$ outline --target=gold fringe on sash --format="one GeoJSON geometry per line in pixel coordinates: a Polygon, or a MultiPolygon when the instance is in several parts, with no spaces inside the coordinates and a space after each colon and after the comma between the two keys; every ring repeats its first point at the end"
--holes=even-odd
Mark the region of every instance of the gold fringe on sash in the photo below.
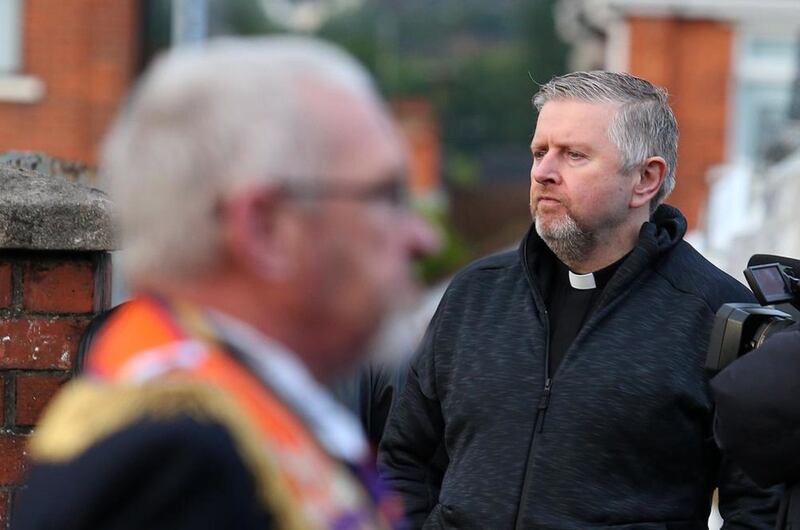
{"type": "Polygon", "coordinates": [[[71,460],[98,442],[142,419],[168,419],[184,413],[199,421],[217,422],[228,429],[246,466],[252,472],[259,498],[280,528],[288,530],[306,530],[310,526],[302,514],[302,509],[287,491],[276,464],[269,454],[264,440],[238,410],[234,401],[222,391],[211,386],[178,379],[159,379],[156,384],[131,385],[110,384],[84,379],[78,379],[66,385],[49,406],[29,445],[30,455],[35,461],[57,463],[71,460]]]}

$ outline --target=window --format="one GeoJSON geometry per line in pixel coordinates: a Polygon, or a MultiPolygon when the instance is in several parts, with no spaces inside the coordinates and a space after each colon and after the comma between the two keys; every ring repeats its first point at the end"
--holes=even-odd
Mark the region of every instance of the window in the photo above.
{"type": "Polygon", "coordinates": [[[736,98],[734,119],[735,125],[735,148],[736,158],[758,164],[768,160],[771,147],[777,142],[789,119],[789,107],[791,99],[793,84],[797,74],[798,44],[794,33],[779,34],[776,32],[770,35],[756,34],[745,35],[739,44],[736,83],[736,98]]]}
{"type": "Polygon", "coordinates": [[[21,12],[21,5],[23,0],[0,0],[0,75],[14,73],[18,71],[20,67],[21,49],[21,29],[22,25],[21,12]]]}

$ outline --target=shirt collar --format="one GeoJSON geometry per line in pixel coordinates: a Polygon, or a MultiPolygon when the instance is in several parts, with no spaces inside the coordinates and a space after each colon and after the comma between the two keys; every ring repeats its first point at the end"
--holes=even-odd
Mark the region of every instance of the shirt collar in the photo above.
{"type": "Polygon", "coordinates": [[[324,387],[317,382],[296,355],[279,343],[262,334],[251,326],[228,315],[212,310],[210,316],[222,338],[239,352],[258,378],[281,397],[295,412],[301,416],[317,440],[332,456],[351,463],[362,462],[369,454],[369,447],[358,419],[333,398],[324,387]]]}
{"type": "Polygon", "coordinates": [[[580,290],[588,290],[595,289],[597,285],[594,274],[593,273],[583,274],[578,274],[574,273],[570,270],[568,270],[568,274],[570,285],[574,288],[580,290]]]}
{"type": "Polygon", "coordinates": [[[575,273],[568,269],[557,257],[553,256],[557,263],[557,269],[561,270],[566,269],[568,273],[569,283],[572,288],[580,290],[603,289],[625,259],[627,255],[619,260],[603,268],[587,274],[581,274],[575,273]]]}

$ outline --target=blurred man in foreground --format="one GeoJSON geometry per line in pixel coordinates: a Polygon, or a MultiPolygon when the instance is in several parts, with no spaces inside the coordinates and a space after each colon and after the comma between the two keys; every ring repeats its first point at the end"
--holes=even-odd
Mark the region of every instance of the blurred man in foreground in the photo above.
{"type": "Polygon", "coordinates": [[[68,385],[47,412],[29,448],[34,466],[16,515],[17,528],[390,528],[398,507],[381,489],[369,467],[369,449],[357,421],[331,399],[319,384],[357,361],[386,313],[413,288],[409,270],[410,259],[432,244],[430,229],[410,213],[403,201],[404,153],[392,123],[367,74],[341,51],[315,40],[283,37],[253,41],[222,41],[198,50],[174,52],[156,62],[105,143],[102,168],[119,209],[128,277],[137,297],[114,314],[97,337],[87,357],[86,376],[68,385]]]}
{"type": "Polygon", "coordinates": [[[711,434],[713,404],[703,368],[709,332],[716,311],[723,302],[751,300],[746,288],[710,264],[683,240],[687,222],[677,209],[661,204],[675,185],[678,129],[665,92],[642,79],[613,72],[577,72],[549,81],[534,98],[539,115],[532,143],[530,203],[534,223],[518,249],[480,260],[457,275],[446,292],[387,423],[379,456],[384,472],[404,498],[414,528],[706,530],[714,487],[720,488],[720,509],[727,528],[771,528],[775,517],[776,495],[758,488],[717,452],[711,434]]]}

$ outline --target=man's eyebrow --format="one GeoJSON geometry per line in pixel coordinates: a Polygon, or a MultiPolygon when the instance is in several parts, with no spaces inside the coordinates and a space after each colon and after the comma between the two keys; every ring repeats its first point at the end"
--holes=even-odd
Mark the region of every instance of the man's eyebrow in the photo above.
{"type": "MultiPolygon", "coordinates": [[[[552,145],[553,147],[561,149],[576,149],[582,151],[592,151],[596,150],[588,144],[580,142],[553,142],[552,145]]],[[[532,151],[542,146],[548,146],[551,144],[547,142],[538,143],[532,142],[529,147],[532,151]]]]}
{"type": "Polygon", "coordinates": [[[579,142],[576,142],[572,143],[568,143],[563,146],[583,151],[589,151],[593,150],[591,146],[587,144],[584,144],[579,142]]]}

